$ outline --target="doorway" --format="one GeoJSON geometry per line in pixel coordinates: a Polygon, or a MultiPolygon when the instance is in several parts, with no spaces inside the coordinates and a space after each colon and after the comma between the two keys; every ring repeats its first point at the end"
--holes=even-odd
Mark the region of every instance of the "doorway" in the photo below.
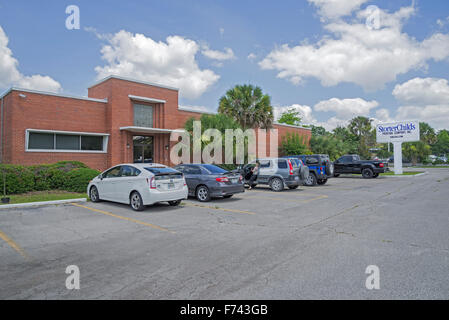
{"type": "Polygon", "coordinates": [[[154,155],[153,140],[154,136],[133,136],[133,158],[134,163],[153,163],[154,155]]]}

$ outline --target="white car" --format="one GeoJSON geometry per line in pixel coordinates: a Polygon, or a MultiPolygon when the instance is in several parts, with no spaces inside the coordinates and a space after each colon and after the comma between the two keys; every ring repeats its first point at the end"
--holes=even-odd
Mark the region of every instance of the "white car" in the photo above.
{"type": "Polygon", "coordinates": [[[159,202],[167,202],[173,206],[179,205],[182,200],[188,198],[188,189],[186,182],[182,173],[176,170],[161,164],[147,163],[140,164],[123,164],[117,165],[105,171],[90,181],[87,188],[87,192],[92,202],[97,202],[101,200],[105,200],[129,204],[133,210],[142,211],[146,205],[150,205],[159,202]]]}

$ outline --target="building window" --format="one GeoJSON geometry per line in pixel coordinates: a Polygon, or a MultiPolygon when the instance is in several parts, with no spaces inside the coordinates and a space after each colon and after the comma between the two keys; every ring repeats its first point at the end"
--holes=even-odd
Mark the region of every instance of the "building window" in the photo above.
{"type": "Polygon", "coordinates": [[[37,130],[27,130],[26,135],[27,144],[26,147],[26,151],[63,152],[106,152],[107,150],[108,134],[93,134],[65,132],[51,132],[47,131],[41,132],[37,130]]]}
{"type": "Polygon", "coordinates": [[[143,127],[147,127],[152,128],[153,126],[153,107],[151,106],[139,104],[134,104],[134,126],[143,127]]]}

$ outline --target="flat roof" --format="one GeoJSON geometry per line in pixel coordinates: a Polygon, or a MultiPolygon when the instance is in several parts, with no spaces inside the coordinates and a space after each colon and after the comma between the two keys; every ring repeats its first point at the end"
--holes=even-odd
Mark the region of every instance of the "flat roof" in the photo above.
{"type": "Polygon", "coordinates": [[[174,87],[172,87],[165,85],[139,80],[115,75],[111,75],[98,81],[92,85],[87,88],[91,88],[94,87],[110,79],[116,79],[131,82],[143,84],[157,87],[172,90],[179,91],[179,89],[174,87]]]}
{"type": "Polygon", "coordinates": [[[166,102],[166,100],[163,100],[154,98],[144,97],[132,95],[128,95],[129,98],[133,100],[139,101],[152,103],[156,103],[165,104],[166,102]]]}
{"type": "Polygon", "coordinates": [[[171,129],[155,128],[147,127],[129,126],[120,127],[121,132],[122,131],[127,131],[135,133],[169,133],[176,132],[181,133],[185,131],[186,130],[180,129],[171,129]]]}
{"type": "Polygon", "coordinates": [[[7,90],[1,95],[0,94],[0,98],[2,98],[9,94],[10,92],[15,91],[25,92],[30,93],[37,94],[54,96],[58,97],[75,99],[84,100],[103,103],[107,103],[109,101],[106,99],[100,99],[85,97],[70,95],[65,94],[61,94],[50,92],[41,91],[28,89],[16,87],[12,87],[7,90]]]}

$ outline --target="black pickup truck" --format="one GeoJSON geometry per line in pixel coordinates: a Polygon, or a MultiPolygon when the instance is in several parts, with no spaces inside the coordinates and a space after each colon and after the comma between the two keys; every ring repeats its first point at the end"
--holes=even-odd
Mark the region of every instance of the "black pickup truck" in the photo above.
{"type": "Polygon", "coordinates": [[[361,160],[358,155],[344,155],[334,162],[334,177],[337,177],[341,174],[362,174],[363,178],[377,178],[380,173],[388,172],[388,162],[384,162],[379,160],[361,160]]]}

